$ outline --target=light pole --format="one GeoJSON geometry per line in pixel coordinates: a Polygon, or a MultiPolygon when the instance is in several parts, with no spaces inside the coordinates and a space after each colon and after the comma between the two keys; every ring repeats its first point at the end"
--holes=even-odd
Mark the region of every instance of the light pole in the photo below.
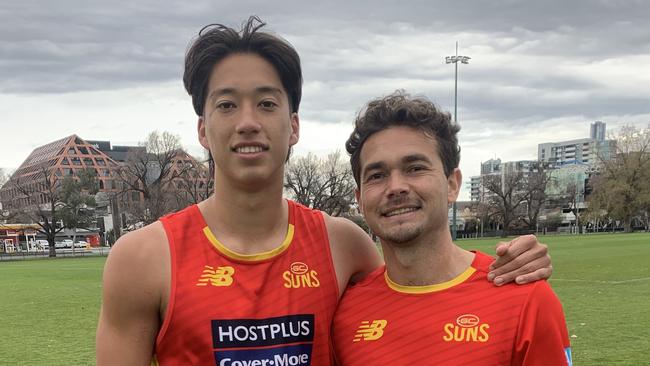
{"type": "MultiPolygon", "coordinates": [[[[458,124],[457,117],[457,102],[458,68],[458,61],[464,64],[468,64],[470,57],[466,56],[458,56],[458,41],[456,41],[456,52],[455,56],[447,56],[445,59],[447,64],[453,63],[455,66],[455,77],[454,100],[454,122],[458,124]]],[[[452,239],[456,241],[457,235],[457,226],[456,222],[457,212],[457,205],[456,201],[453,202],[452,225],[452,239]]]]}

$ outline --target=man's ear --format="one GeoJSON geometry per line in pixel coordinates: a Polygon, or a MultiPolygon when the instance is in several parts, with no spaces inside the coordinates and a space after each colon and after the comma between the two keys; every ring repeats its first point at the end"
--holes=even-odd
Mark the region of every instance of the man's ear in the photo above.
{"type": "Polygon", "coordinates": [[[460,190],[462,183],[462,174],[459,168],[455,168],[451,173],[447,179],[448,189],[448,204],[451,204],[457,200],[460,190]]]}
{"type": "Polygon", "coordinates": [[[300,123],[298,113],[294,112],[295,113],[291,113],[290,117],[291,129],[291,133],[289,141],[289,146],[293,146],[294,145],[299,141],[300,129],[300,123]]]}
{"type": "Polygon", "coordinates": [[[357,187],[355,190],[355,198],[358,204],[360,210],[360,214],[364,215],[363,214],[363,205],[361,199],[361,194],[359,189],[357,187]]]}
{"type": "Polygon", "coordinates": [[[208,141],[206,135],[206,127],[205,120],[203,116],[199,116],[197,123],[197,131],[200,144],[206,149],[209,150],[209,146],[208,141]]]}

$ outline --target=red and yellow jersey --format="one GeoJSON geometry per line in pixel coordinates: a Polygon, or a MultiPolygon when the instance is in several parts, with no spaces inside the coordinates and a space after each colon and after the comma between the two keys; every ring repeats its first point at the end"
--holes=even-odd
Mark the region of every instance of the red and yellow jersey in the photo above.
{"type": "Polygon", "coordinates": [[[498,288],[486,280],[489,265],[494,259],[482,253],[476,253],[473,263],[463,274],[448,282],[430,286],[400,286],[389,279],[383,266],[361,282],[347,289],[338,307],[333,324],[333,342],[337,360],[340,365],[533,365],[570,365],[570,346],[561,304],[547,283],[543,280],[527,285],[506,285],[498,288]]]}
{"type": "Polygon", "coordinates": [[[254,255],[243,255],[230,251],[215,238],[196,205],[161,219],[168,238],[171,256],[171,291],[166,315],[155,345],[155,359],[161,365],[214,365],[225,366],[248,365],[330,365],[330,326],[338,298],[338,289],[324,220],[321,213],[289,201],[289,222],[287,235],[282,245],[272,251],[254,255]]]}

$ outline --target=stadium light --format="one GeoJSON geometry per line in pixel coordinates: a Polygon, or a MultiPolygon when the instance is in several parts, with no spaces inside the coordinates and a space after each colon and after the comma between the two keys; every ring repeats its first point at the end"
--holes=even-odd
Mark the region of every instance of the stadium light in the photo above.
{"type": "MultiPolygon", "coordinates": [[[[445,58],[446,64],[451,64],[452,62],[455,66],[455,77],[454,100],[454,122],[458,124],[457,117],[457,103],[458,69],[458,63],[468,64],[471,58],[467,56],[458,56],[458,41],[456,41],[456,54],[453,56],[446,56],[445,58]]],[[[456,221],[457,217],[457,205],[456,201],[453,202],[452,225],[452,239],[455,240],[457,239],[457,225],[456,221]]]]}

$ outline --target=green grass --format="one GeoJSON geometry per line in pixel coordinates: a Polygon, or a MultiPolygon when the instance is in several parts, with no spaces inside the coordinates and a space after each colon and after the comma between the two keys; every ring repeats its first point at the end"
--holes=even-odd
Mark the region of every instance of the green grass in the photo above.
{"type": "MultiPolygon", "coordinates": [[[[578,365],[637,365],[648,364],[648,331],[650,324],[650,234],[645,233],[629,234],[595,234],[583,236],[543,236],[538,239],[549,246],[554,268],[554,272],[550,281],[552,287],[563,303],[572,347],[574,363],[578,365]]],[[[458,242],[464,247],[493,253],[495,239],[487,240],[465,240],[458,242]]]]}
{"type": "MultiPolygon", "coordinates": [[[[648,341],[647,336],[650,325],[650,265],[650,233],[631,234],[599,234],[583,236],[542,236],[539,240],[549,245],[555,270],[550,282],[564,305],[576,365],[638,365],[647,364],[648,341]]],[[[0,365],[94,365],[94,340],[101,295],[101,274],[105,257],[0,262],[0,365]]],[[[459,242],[462,246],[491,253],[498,239],[464,240],[459,242]]]]}
{"type": "Polygon", "coordinates": [[[101,257],[45,260],[33,260],[9,262],[0,262],[0,365],[94,365],[95,332],[101,299],[101,276],[105,258],[101,257]]]}

